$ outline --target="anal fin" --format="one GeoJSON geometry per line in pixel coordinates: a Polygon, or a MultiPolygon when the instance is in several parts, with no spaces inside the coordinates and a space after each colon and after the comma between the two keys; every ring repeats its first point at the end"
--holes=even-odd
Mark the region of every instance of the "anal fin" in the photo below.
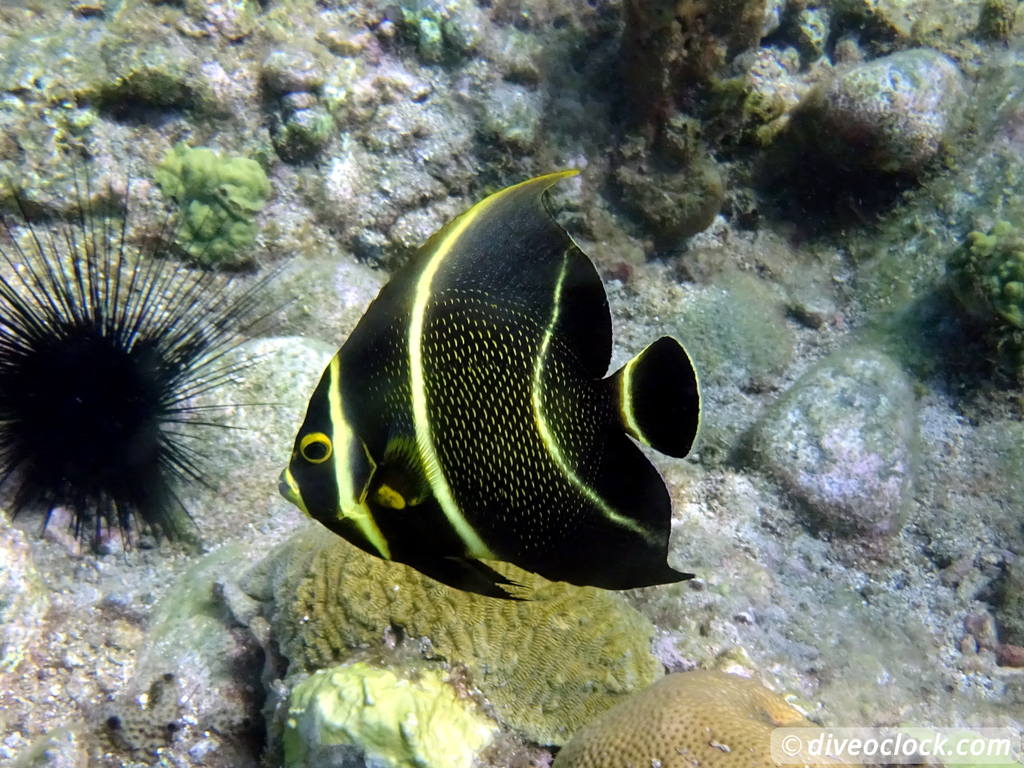
{"type": "Polygon", "coordinates": [[[454,588],[488,597],[520,601],[526,599],[525,595],[517,596],[504,587],[510,587],[521,592],[526,591],[524,586],[504,576],[496,570],[477,560],[451,556],[427,560],[420,560],[408,564],[433,579],[454,588]]]}

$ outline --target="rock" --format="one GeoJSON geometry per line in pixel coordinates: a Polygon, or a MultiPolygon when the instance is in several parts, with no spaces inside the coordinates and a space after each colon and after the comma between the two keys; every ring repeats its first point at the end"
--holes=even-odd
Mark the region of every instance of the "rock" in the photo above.
{"type": "Polygon", "coordinates": [[[964,620],[964,628],[973,639],[978,649],[994,649],[998,643],[996,625],[991,613],[984,611],[970,614],[964,620]]]}
{"type": "Polygon", "coordinates": [[[529,149],[535,144],[542,116],[540,96],[536,90],[510,83],[500,83],[488,91],[484,101],[483,118],[483,127],[485,131],[503,143],[522,150],[529,149]]]}
{"type": "Polygon", "coordinates": [[[252,561],[252,552],[234,542],[193,563],[173,585],[155,607],[131,682],[116,702],[109,723],[118,739],[132,751],[149,752],[174,740],[185,750],[201,750],[204,765],[226,768],[250,763],[258,758],[248,733],[260,723],[262,652],[251,635],[235,624],[220,599],[216,583],[236,570],[239,564],[252,561]]]}
{"type": "Polygon", "coordinates": [[[996,656],[997,662],[1000,666],[1009,667],[1024,667],[1024,647],[1010,644],[1003,643],[996,647],[996,656]]]}
{"type": "Polygon", "coordinates": [[[302,337],[252,339],[225,356],[224,365],[242,365],[231,380],[197,398],[197,406],[215,408],[230,429],[206,435],[207,475],[211,488],[194,485],[182,491],[182,501],[190,511],[204,542],[226,543],[248,535],[264,536],[273,530],[294,525],[301,517],[276,491],[276,479],[288,460],[298,422],[326,364],[336,350],[335,346],[302,337]]]}
{"type": "Polygon", "coordinates": [[[786,319],[786,308],[782,299],[766,281],[748,273],[727,269],[712,279],[708,285],[688,287],[678,304],[665,313],[673,319],[664,330],[680,339],[695,361],[703,390],[702,423],[697,445],[703,463],[723,459],[732,452],[741,436],[754,420],[745,392],[777,389],[779,378],[793,360],[795,339],[793,329],[786,319]]]}
{"type": "Polygon", "coordinates": [[[996,42],[1006,43],[1012,37],[1019,12],[1019,0],[984,0],[978,20],[976,31],[979,37],[996,42]]]}
{"type": "Polygon", "coordinates": [[[795,41],[801,51],[808,60],[813,61],[818,59],[824,54],[830,31],[830,13],[828,7],[805,7],[797,12],[795,19],[795,41]]]}
{"type": "Polygon", "coordinates": [[[332,117],[322,106],[318,106],[291,110],[286,108],[275,118],[271,133],[274,146],[279,156],[287,162],[298,162],[312,159],[327,146],[337,129],[332,117]]]}
{"type": "Polygon", "coordinates": [[[32,639],[37,633],[49,606],[49,599],[36,570],[25,535],[11,527],[5,511],[0,510],[0,680],[15,669],[31,646],[32,639]]]}
{"type": "Polygon", "coordinates": [[[621,160],[613,174],[624,206],[643,220],[654,238],[664,244],[699,233],[710,225],[719,211],[725,198],[725,188],[718,166],[708,153],[695,146],[684,160],[674,148],[652,145],[637,137],[631,137],[620,148],[621,160]]]}
{"type": "Polygon", "coordinates": [[[825,160],[844,170],[865,169],[877,172],[915,174],[936,158],[958,126],[961,110],[966,98],[964,79],[955,63],[936,51],[919,47],[855,65],[838,73],[830,82],[811,91],[800,106],[797,130],[801,140],[817,150],[825,160]]]}
{"type": "Polygon", "coordinates": [[[793,496],[807,506],[813,527],[829,534],[878,536],[893,533],[899,528],[902,509],[911,489],[916,433],[916,410],[912,384],[896,362],[881,352],[864,347],[838,352],[808,372],[768,410],[751,432],[751,461],[778,479],[793,496]]]}
{"type": "MultiPolygon", "coordinates": [[[[800,55],[796,48],[760,48],[743,56],[740,60],[744,67],[743,75],[718,81],[714,87],[716,112],[737,140],[764,146],[772,142],[788,123],[791,114],[809,89],[805,75],[800,74],[800,55]]],[[[812,58],[820,57],[820,51],[817,56],[807,55],[812,58]]]]}
{"type": "Polygon", "coordinates": [[[859,28],[870,37],[881,42],[895,39],[905,44],[926,39],[941,43],[954,41],[966,36],[971,32],[978,15],[978,0],[834,0],[831,4],[833,13],[843,18],[844,24],[855,29],[859,28]]]}
{"type": "Polygon", "coordinates": [[[216,93],[201,70],[195,66],[196,53],[177,36],[166,36],[159,40],[150,32],[132,31],[123,37],[112,36],[105,39],[102,50],[107,72],[106,80],[99,85],[97,96],[99,103],[113,112],[136,108],[140,105],[165,109],[185,109],[219,115],[229,114],[229,105],[217,102],[216,93]]]}
{"type": "Polygon", "coordinates": [[[1018,646],[1024,646],[1024,558],[1019,558],[1010,563],[1000,590],[1001,593],[996,615],[1000,629],[999,636],[1002,641],[1018,646]]]}
{"type": "Polygon", "coordinates": [[[261,67],[263,81],[269,91],[277,96],[293,92],[316,92],[325,82],[324,68],[313,52],[302,48],[291,47],[273,50],[264,60],[261,67]]]}
{"type": "Polygon", "coordinates": [[[77,729],[60,726],[40,737],[21,753],[13,764],[17,768],[80,768],[89,764],[89,753],[86,739],[77,729]]]}

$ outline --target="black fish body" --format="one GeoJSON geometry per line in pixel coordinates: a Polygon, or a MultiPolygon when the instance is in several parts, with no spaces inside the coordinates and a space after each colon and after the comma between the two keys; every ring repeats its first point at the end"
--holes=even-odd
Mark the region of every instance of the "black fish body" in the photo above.
{"type": "Polygon", "coordinates": [[[312,397],[287,470],[281,476],[282,493],[325,526],[370,553],[410,565],[448,585],[505,598],[504,578],[479,560],[504,560],[554,580],[617,589],[672,582],[691,577],[665,564],[672,506],[661,476],[626,434],[674,457],[687,454],[698,429],[699,403],[696,375],[683,347],[668,336],[655,342],[613,376],[604,378],[611,355],[612,330],[606,296],[595,267],[545,209],[544,190],[573,171],[534,178],[488,197],[438,231],[385,286],[327,368],[312,397]]]}

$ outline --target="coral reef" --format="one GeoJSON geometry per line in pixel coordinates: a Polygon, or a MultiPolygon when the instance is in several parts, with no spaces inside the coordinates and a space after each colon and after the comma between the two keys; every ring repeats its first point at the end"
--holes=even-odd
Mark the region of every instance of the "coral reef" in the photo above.
{"type": "Polygon", "coordinates": [[[459,700],[454,689],[436,669],[421,669],[407,677],[359,662],[318,671],[292,689],[289,706],[288,724],[283,737],[285,768],[316,768],[326,764],[330,752],[338,752],[339,745],[352,745],[365,753],[367,762],[392,768],[472,768],[476,757],[495,738],[497,726],[479,712],[470,700],[459,700]]]}
{"type": "Polygon", "coordinates": [[[553,768],[616,768],[623,765],[657,765],[663,768],[691,768],[696,765],[712,768],[769,768],[776,765],[769,750],[773,728],[813,725],[781,697],[753,680],[715,671],[695,671],[669,675],[648,688],[629,697],[579,731],[557,756],[553,768]]]}
{"type": "MultiPolygon", "coordinates": [[[[178,768],[248,768],[280,757],[290,698],[317,665],[369,663],[410,681],[423,672],[494,716],[502,733],[476,760],[482,768],[551,764],[539,741],[565,742],[571,732],[660,673],[646,648],[652,631],[658,659],[672,670],[755,668],[775,690],[793,691],[821,723],[890,722],[1021,725],[1024,691],[1020,608],[1024,458],[1019,383],[991,366],[994,357],[1012,364],[1011,327],[984,299],[965,312],[950,290],[956,262],[1003,220],[1018,227],[1024,184],[1024,93],[1020,3],[1009,0],[357,0],[70,0],[0,4],[0,178],[10,177],[29,209],[43,220],[77,214],[68,151],[89,157],[99,184],[131,178],[140,197],[128,242],[151,242],[166,214],[158,188],[146,182],[168,147],[182,141],[257,160],[273,179],[274,194],[260,213],[261,259],[285,266],[265,297],[276,338],[253,341],[230,356],[246,364],[204,408],[228,401],[232,429],[210,451],[211,486],[181,492],[209,547],[243,547],[215,565],[170,545],[82,558],[62,523],[39,535],[36,520],[0,518],[1,764],[137,767],[147,759],[178,768]],[[563,166],[583,171],[554,201],[561,220],[594,259],[608,288],[619,364],[654,334],[673,333],[686,343],[700,370],[705,405],[702,437],[688,461],[658,463],[673,498],[672,562],[698,573],[688,584],[599,597],[553,585],[553,606],[481,606],[358,554],[313,556],[329,543],[283,549],[246,583],[262,601],[242,593],[232,577],[306,523],[274,490],[311,385],[393,268],[444,222],[492,188],[563,166]],[[830,414],[852,428],[831,445],[877,461],[861,464],[818,452],[830,414]],[[571,721],[523,704],[534,692],[546,707],[573,698],[571,721]],[[835,93],[809,120],[797,106],[812,90],[822,100],[835,93]],[[906,471],[882,475],[899,455],[912,456],[912,493],[906,471]],[[547,667],[513,644],[539,647],[553,659],[547,667]],[[755,433],[773,452],[760,461],[749,452],[755,433]],[[758,177],[778,157],[784,184],[758,177]],[[889,395],[907,410],[882,425],[889,395]],[[608,626],[577,624],[577,611],[589,610],[608,626]],[[894,445],[870,451],[864,428],[894,445]],[[596,661],[565,662],[574,643],[596,661]],[[634,637],[624,662],[614,634],[634,637]]],[[[311,748],[306,764],[365,768],[371,757],[355,744],[311,748]]],[[[0,183],[0,217],[13,211],[9,190],[0,183]]]]}
{"type": "Polygon", "coordinates": [[[1018,228],[1006,221],[1000,221],[987,233],[975,231],[969,233],[967,240],[953,255],[950,262],[950,279],[953,290],[968,312],[988,326],[996,348],[1002,352],[1017,374],[1024,377],[1024,240],[1018,228]]]}
{"type": "Polygon", "coordinates": [[[181,207],[181,222],[177,229],[178,244],[191,256],[204,265],[232,265],[240,263],[247,257],[241,252],[255,240],[259,227],[256,217],[264,206],[271,190],[267,175],[256,161],[246,158],[219,155],[209,147],[192,148],[180,143],[167,152],[154,174],[162,192],[181,207]]]}
{"type": "Polygon", "coordinates": [[[561,743],[577,727],[610,706],[622,695],[653,681],[661,671],[649,649],[653,628],[617,595],[597,589],[545,582],[528,573],[500,564],[504,574],[532,588],[531,600],[519,602],[492,599],[448,588],[408,567],[369,556],[315,524],[298,533],[254,570],[243,586],[267,605],[276,640],[293,671],[323,668],[347,659],[358,648],[379,647],[393,626],[410,638],[427,638],[431,655],[465,667],[474,685],[482,691],[499,720],[541,743],[561,743]]]}

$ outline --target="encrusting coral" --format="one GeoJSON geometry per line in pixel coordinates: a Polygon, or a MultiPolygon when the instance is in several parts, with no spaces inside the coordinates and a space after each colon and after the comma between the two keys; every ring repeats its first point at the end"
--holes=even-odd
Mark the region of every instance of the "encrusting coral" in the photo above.
{"type": "Polygon", "coordinates": [[[1024,376],[1024,240],[1018,228],[1005,221],[999,221],[988,234],[976,231],[970,233],[967,240],[955,253],[950,263],[953,290],[967,311],[981,321],[990,325],[993,338],[998,349],[1006,355],[1018,374],[1024,376]]]}
{"type": "Polygon", "coordinates": [[[337,664],[352,655],[354,649],[379,648],[396,627],[405,637],[428,639],[429,655],[464,667],[499,719],[539,743],[560,744],[577,728],[616,703],[621,696],[654,682],[662,668],[649,650],[654,627],[618,595],[601,590],[543,581],[530,573],[492,562],[504,575],[532,589],[529,601],[497,600],[449,588],[408,567],[368,555],[314,524],[296,535],[273,553],[244,580],[245,590],[262,601],[274,601],[270,617],[276,641],[291,664],[289,674],[301,669],[311,671],[337,664]]]}
{"type": "Polygon", "coordinates": [[[476,754],[491,742],[497,731],[496,725],[477,711],[471,702],[459,699],[437,670],[420,670],[410,679],[397,676],[394,672],[360,662],[317,672],[296,686],[291,694],[287,727],[283,739],[286,768],[324,765],[323,752],[337,745],[353,745],[364,751],[373,765],[382,764],[399,768],[422,768],[429,766],[452,768],[470,768],[476,754]]]}
{"type": "Polygon", "coordinates": [[[664,768],[776,768],[770,750],[772,730],[776,728],[813,725],[780,697],[753,680],[715,671],[694,671],[669,675],[648,688],[629,697],[579,731],[557,757],[553,768],[617,768],[621,766],[658,766],[664,768]]]}
{"type": "Polygon", "coordinates": [[[207,147],[191,148],[180,142],[169,151],[154,172],[155,178],[163,193],[175,201],[181,208],[181,219],[178,229],[178,244],[193,258],[206,265],[230,265],[238,263],[240,252],[254,241],[259,227],[254,217],[262,210],[271,191],[270,183],[262,167],[254,160],[240,157],[222,156],[207,147]]]}

